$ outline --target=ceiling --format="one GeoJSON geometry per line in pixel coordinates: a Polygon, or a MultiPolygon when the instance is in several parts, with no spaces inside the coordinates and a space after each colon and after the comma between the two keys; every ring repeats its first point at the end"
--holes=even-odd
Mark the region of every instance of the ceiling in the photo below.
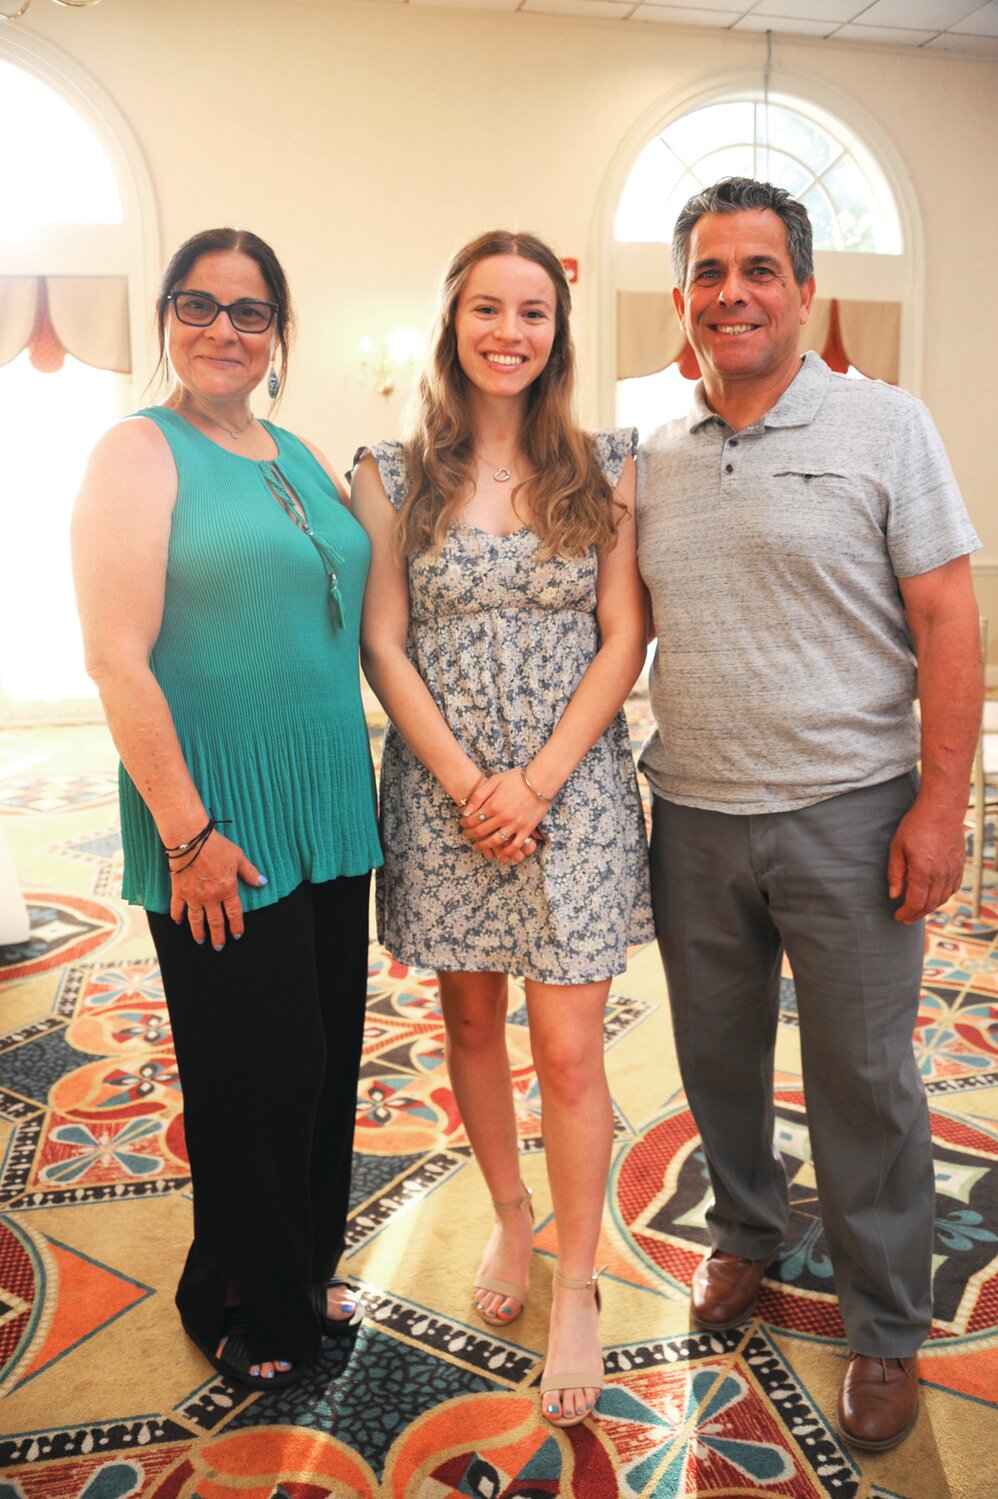
{"type": "Polygon", "coordinates": [[[390,3],[559,15],[564,17],[702,27],[739,33],[771,31],[775,34],[921,50],[932,54],[951,53],[998,59],[998,0],[684,0],[684,4],[666,0],[386,0],[390,3]]]}

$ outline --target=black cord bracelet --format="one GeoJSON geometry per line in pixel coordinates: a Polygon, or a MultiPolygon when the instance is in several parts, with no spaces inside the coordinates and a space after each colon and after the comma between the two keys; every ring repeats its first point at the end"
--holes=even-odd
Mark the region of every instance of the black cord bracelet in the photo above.
{"type": "Polygon", "coordinates": [[[230,819],[215,820],[209,810],[208,822],[193,838],[186,842],[173,846],[164,846],[164,852],[171,865],[171,875],[181,872],[190,867],[200,854],[207,840],[215,829],[223,825],[229,825],[230,819]],[[178,865],[174,861],[180,859],[187,859],[184,863],[178,865]]]}
{"type": "Polygon", "coordinates": [[[168,860],[180,858],[209,836],[216,825],[209,812],[209,819],[206,825],[190,840],[171,847],[164,845],[164,851],[168,860]]]}

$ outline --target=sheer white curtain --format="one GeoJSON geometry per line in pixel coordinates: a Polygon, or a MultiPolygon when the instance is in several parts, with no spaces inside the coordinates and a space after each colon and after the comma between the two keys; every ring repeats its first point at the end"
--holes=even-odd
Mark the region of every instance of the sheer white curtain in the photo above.
{"type": "Polygon", "coordinates": [[[0,368],[0,441],[4,473],[0,496],[0,706],[7,720],[51,716],[57,701],[65,712],[96,701],[95,690],[84,670],[72,583],[68,524],[86,456],[95,437],[118,417],[117,375],[93,368],[67,356],[59,373],[41,373],[32,366],[27,349],[0,368]]]}
{"type": "Polygon", "coordinates": [[[135,198],[120,144],[105,139],[111,121],[127,128],[90,78],[28,33],[0,26],[0,199],[0,475],[0,724],[95,712],[95,692],[84,671],[74,604],[69,551],[69,519],[86,456],[94,441],[127,404],[130,366],[129,291],[132,259],[122,186],[135,198]]]}

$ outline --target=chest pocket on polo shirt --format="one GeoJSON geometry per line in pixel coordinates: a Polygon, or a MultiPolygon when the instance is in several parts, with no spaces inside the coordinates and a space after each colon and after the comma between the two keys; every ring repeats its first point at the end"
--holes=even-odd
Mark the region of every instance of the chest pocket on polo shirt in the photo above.
{"type": "Polygon", "coordinates": [[[849,547],[858,525],[866,530],[871,520],[862,480],[831,469],[816,469],[790,468],[774,472],[771,483],[770,500],[781,521],[784,550],[813,555],[828,551],[839,552],[849,547]]]}

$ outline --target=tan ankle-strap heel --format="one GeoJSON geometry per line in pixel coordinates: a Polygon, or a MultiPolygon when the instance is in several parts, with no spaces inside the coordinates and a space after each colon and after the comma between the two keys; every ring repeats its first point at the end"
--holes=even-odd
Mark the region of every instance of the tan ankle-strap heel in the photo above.
{"type": "Polygon", "coordinates": [[[556,1268],[552,1271],[554,1281],[567,1289],[580,1290],[595,1288],[595,1298],[599,1307],[602,1300],[597,1282],[602,1275],[609,1267],[605,1265],[594,1269],[591,1277],[585,1280],[573,1279],[565,1276],[556,1268]]]}
{"type": "MultiPolygon", "coordinates": [[[[579,1424],[592,1413],[592,1407],[571,1417],[553,1417],[544,1408],[543,1396],[545,1392],[592,1388],[601,1391],[605,1386],[605,1377],[602,1357],[599,1368],[582,1371],[567,1371],[549,1370],[546,1364],[542,1373],[540,1391],[543,1414],[550,1424],[560,1427],[569,1427],[579,1424]]],[[[602,1300],[598,1280],[608,1267],[605,1265],[594,1270],[590,1278],[581,1280],[564,1276],[556,1267],[553,1272],[553,1280],[567,1290],[593,1290],[598,1314],[601,1310],[602,1300]]]]}
{"type": "MultiPolygon", "coordinates": [[[[506,1326],[512,1323],[521,1313],[526,1303],[529,1288],[491,1276],[478,1276],[475,1283],[476,1292],[492,1292],[519,1303],[518,1310],[510,1316],[503,1317],[483,1310],[477,1299],[473,1299],[474,1309],[485,1322],[493,1326],[506,1326]]],[[[519,1210],[526,1204],[529,1208],[532,1221],[534,1217],[532,1205],[532,1190],[526,1186],[519,1197],[506,1203],[493,1200],[492,1207],[497,1214],[508,1213],[519,1210]]]]}
{"type": "Polygon", "coordinates": [[[520,1208],[527,1202],[531,1207],[531,1217],[533,1217],[532,1200],[532,1188],[524,1187],[523,1191],[519,1197],[513,1200],[501,1203],[493,1200],[492,1204],[494,1211],[498,1213],[514,1211],[520,1208]]]}

